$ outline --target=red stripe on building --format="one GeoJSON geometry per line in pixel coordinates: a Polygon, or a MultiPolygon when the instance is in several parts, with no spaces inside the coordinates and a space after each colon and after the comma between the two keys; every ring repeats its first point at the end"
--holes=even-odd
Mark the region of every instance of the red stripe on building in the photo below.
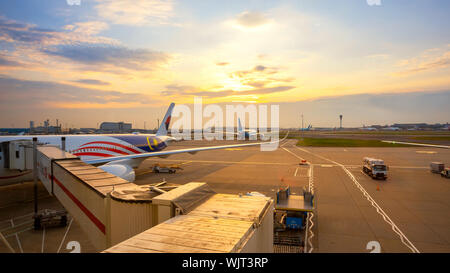
{"type": "Polygon", "coordinates": [[[115,146],[120,147],[129,151],[136,153],[141,153],[141,152],[134,149],[121,144],[112,142],[104,141],[96,141],[92,142],[86,143],[80,146],[83,146],[91,144],[106,144],[115,146]]]}
{"type": "Polygon", "coordinates": [[[80,209],[98,228],[103,234],[107,234],[106,233],[105,225],[91,212],[67,189],[59,180],[54,177],[53,178],[54,181],[66,194],[80,209]]]}

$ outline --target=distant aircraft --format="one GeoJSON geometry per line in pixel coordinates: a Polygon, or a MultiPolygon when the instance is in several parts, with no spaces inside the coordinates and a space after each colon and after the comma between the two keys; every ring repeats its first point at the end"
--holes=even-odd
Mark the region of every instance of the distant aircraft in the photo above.
{"type": "MultiPolygon", "coordinates": [[[[15,156],[19,158],[19,152],[9,151],[9,146],[8,142],[20,140],[31,140],[36,137],[39,144],[61,145],[61,136],[66,136],[66,151],[71,153],[77,156],[86,163],[99,166],[100,169],[131,182],[135,180],[135,170],[146,159],[150,157],[166,157],[170,155],[182,153],[189,153],[193,154],[200,151],[233,148],[238,147],[259,145],[267,142],[214,146],[163,151],[175,138],[168,135],[168,130],[171,119],[171,115],[175,104],[171,103],[165,116],[156,134],[101,134],[79,135],[33,135],[0,136],[0,185],[5,185],[25,181],[32,179],[32,171],[27,171],[13,170],[8,167],[10,156],[15,156]]],[[[239,121],[240,133],[249,136],[254,134],[253,131],[243,131],[239,121]]]]}
{"type": "Polygon", "coordinates": [[[401,129],[398,127],[388,127],[386,128],[382,128],[382,130],[389,131],[398,131],[401,129]]]}
{"type": "Polygon", "coordinates": [[[441,128],[439,129],[441,130],[450,130],[450,126],[449,125],[445,125],[441,128]]]}
{"type": "Polygon", "coordinates": [[[237,134],[238,138],[249,139],[251,138],[258,139],[258,135],[262,140],[264,138],[264,134],[259,133],[255,130],[249,129],[244,129],[241,124],[240,118],[238,118],[238,132],[237,134]]]}
{"type": "Polygon", "coordinates": [[[300,131],[310,131],[312,129],[312,125],[308,125],[308,127],[304,128],[300,128],[300,131]]]}
{"type": "Polygon", "coordinates": [[[360,130],[371,131],[377,131],[377,129],[373,127],[363,127],[359,129],[362,129],[360,130]]]}

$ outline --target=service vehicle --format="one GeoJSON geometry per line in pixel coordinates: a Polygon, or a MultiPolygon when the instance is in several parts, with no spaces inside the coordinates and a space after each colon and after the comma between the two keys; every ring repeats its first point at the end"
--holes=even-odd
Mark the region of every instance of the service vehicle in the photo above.
{"type": "Polygon", "coordinates": [[[363,171],[374,179],[380,179],[378,178],[385,180],[387,179],[387,174],[388,168],[385,164],[383,160],[373,158],[365,157],[363,160],[363,171]]]}
{"type": "Polygon", "coordinates": [[[441,172],[441,176],[443,177],[450,178],[450,168],[446,168],[441,172]]]}

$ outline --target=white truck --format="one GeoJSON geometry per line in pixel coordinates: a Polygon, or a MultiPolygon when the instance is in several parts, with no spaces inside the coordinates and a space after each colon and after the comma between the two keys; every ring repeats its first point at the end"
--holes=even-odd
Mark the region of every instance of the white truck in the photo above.
{"type": "Polygon", "coordinates": [[[387,178],[387,172],[388,168],[385,164],[383,160],[372,158],[367,157],[363,158],[363,171],[374,179],[376,179],[380,178],[384,180],[388,179],[387,178]]]}

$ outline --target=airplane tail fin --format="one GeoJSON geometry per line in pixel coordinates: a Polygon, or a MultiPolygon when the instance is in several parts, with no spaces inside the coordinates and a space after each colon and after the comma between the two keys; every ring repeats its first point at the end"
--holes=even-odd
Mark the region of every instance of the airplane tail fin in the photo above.
{"type": "Polygon", "coordinates": [[[238,118],[238,132],[241,132],[239,133],[243,132],[243,129],[241,123],[240,118],[238,118]]]}
{"type": "Polygon", "coordinates": [[[171,103],[158,130],[156,133],[157,136],[165,136],[168,134],[168,130],[171,119],[172,112],[175,105],[174,103],[171,103]]]}

